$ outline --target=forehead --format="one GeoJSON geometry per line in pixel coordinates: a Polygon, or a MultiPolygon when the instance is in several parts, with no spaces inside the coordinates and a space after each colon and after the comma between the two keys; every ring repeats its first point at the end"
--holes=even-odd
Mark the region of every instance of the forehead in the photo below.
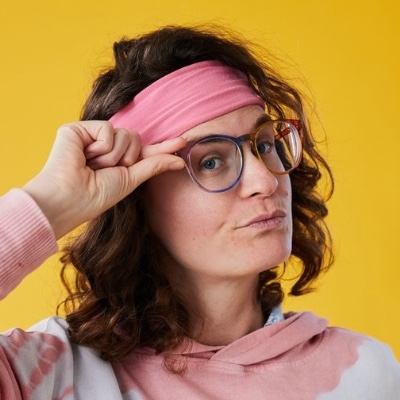
{"type": "Polygon", "coordinates": [[[192,141],[214,134],[225,134],[236,137],[247,133],[251,133],[258,125],[268,119],[261,107],[256,105],[250,105],[231,112],[198,125],[182,134],[182,137],[188,141],[192,141]]]}

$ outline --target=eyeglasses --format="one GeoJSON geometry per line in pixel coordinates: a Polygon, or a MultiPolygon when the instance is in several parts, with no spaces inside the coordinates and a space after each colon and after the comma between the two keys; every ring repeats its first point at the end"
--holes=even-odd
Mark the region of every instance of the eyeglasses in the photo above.
{"type": "Polygon", "coordinates": [[[193,181],[207,192],[224,192],[234,187],[239,181],[243,171],[244,161],[243,142],[251,141],[251,152],[275,175],[286,175],[299,165],[302,155],[302,147],[300,134],[301,124],[299,120],[286,120],[271,120],[260,125],[253,133],[235,137],[221,134],[208,136],[190,143],[176,154],[184,159],[189,174],[193,181]]]}

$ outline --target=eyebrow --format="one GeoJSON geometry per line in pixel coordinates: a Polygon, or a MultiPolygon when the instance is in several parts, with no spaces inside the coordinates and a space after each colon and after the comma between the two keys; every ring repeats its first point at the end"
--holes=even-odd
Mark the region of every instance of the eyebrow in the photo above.
{"type": "MultiPolygon", "coordinates": [[[[209,132],[211,133],[204,133],[196,135],[188,140],[187,143],[191,143],[204,138],[209,137],[207,136],[220,135],[218,134],[225,135],[229,133],[226,133],[218,132],[220,133],[212,132],[214,133],[209,132]]],[[[270,121],[271,117],[270,116],[266,114],[262,114],[256,121],[253,127],[249,133],[251,133],[256,129],[266,122],[270,121]]]]}
{"type": "Polygon", "coordinates": [[[258,128],[263,124],[267,122],[272,120],[272,119],[269,115],[265,114],[263,114],[257,119],[255,124],[253,128],[253,130],[258,128]]]}

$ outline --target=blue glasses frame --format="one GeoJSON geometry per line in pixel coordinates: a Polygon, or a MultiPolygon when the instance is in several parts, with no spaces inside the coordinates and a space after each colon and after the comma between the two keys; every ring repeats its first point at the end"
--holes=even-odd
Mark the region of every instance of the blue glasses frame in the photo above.
{"type": "Polygon", "coordinates": [[[237,137],[221,134],[210,135],[188,143],[184,148],[174,154],[185,160],[186,168],[191,178],[199,187],[208,192],[215,193],[225,192],[236,186],[242,176],[244,164],[243,142],[250,141],[253,154],[261,161],[263,161],[257,149],[257,140],[259,132],[264,128],[269,125],[282,123],[285,124],[283,129],[273,136],[276,141],[290,134],[293,134],[294,149],[295,153],[293,156],[293,166],[287,170],[279,171],[272,170],[264,164],[269,171],[275,175],[284,175],[289,173],[301,163],[302,154],[301,121],[293,119],[284,119],[280,120],[270,120],[261,124],[254,132],[237,137]],[[190,156],[191,151],[196,145],[213,140],[219,139],[227,140],[233,143],[239,151],[241,159],[239,172],[237,177],[229,186],[219,189],[209,189],[202,184],[197,178],[192,166],[190,156]]]}

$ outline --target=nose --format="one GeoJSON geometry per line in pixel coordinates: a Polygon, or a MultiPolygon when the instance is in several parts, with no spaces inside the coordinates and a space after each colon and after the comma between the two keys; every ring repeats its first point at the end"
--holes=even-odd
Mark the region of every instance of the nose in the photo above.
{"type": "Polygon", "coordinates": [[[242,175],[239,182],[241,197],[247,197],[259,195],[269,197],[277,190],[279,182],[276,176],[272,174],[261,160],[253,152],[249,142],[249,146],[243,146],[244,162],[242,175]]]}

